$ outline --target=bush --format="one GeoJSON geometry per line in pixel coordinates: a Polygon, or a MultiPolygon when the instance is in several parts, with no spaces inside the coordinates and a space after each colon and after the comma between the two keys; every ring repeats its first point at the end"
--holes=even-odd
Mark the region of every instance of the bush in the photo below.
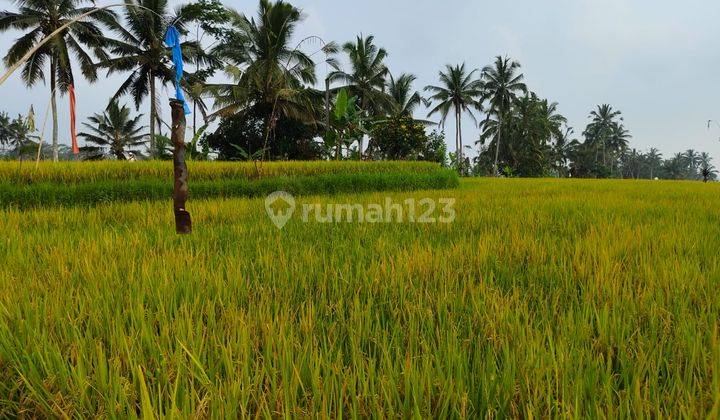
{"type": "Polygon", "coordinates": [[[390,118],[377,124],[372,130],[373,145],[378,149],[380,156],[387,159],[404,160],[418,160],[429,142],[429,139],[425,132],[423,125],[415,121],[410,116],[399,116],[390,118]]]}
{"type": "Polygon", "coordinates": [[[267,142],[265,140],[265,126],[270,110],[260,109],[252,109],[251,111],[234,115],[222,119],[217,130],[205,138],[210,148],[218,152],[220,160],[239,160],[243,159],[237,147],[241,148],[251,155],[266,148],[266,155],[272,160],[282,160],[295,159],[300,160],[317,159],[322,156],[323,150],[313,139],[320,135],[320,127],[284,117],[279,117],[274,129],[267,142]]]}

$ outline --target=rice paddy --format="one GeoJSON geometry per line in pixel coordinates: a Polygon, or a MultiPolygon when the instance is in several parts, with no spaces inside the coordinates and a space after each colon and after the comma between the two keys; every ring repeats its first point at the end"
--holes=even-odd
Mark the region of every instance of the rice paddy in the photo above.
{"type": "Polygon", "coordinates": [[[483,179],[462,181],[460,189],[300,197],[299,203],[376,203],[386,199],[455,198],[456,221],[448,224],[378,223],[303,223],[297,213],[281,231],[268,220],[263,199],[190,200],[195,228],[191,237],[175,236],[170,205],[167,201],[102,204],[94,207],[5,209],[0,216],[0,417],[313,417],[670,417],[717,418],[720,414],[720,187],[710,184],[671,182],[483,179]]]}
{"type": "MultiPolygon", "coordinates": [[[[424,173],[436,172],[439,168],[438,164],[430,162],[410,161],[397,162],[389,161],[370,162],[358,161],[331,161],[233,162],[211,161],[191,161],[187,163],[192,181],[235,180],[239,179],[252,180],[284,176],[312,176],[334,174],[371,174],[405,172],[424,173]]],[[[173,171],[172,161],[146,161],[134,162],[105,160],[93,162],[44,162],[0,161],[0,183],[8,182],[16,184],[48,183],[74,183],[141,180],[172,179],[173,171]]]]}
{"type": "MultiPolygon", "coordinates": [[[[296,195],[325,194],[378,191],[401,191],[452,188],[458,186],[458,175],[454,170],[442,168],[439,164],[424,162],[361,162],[355,161],[317,162],[193,162],[190,166],[193,198],[263,197],[275,191],[284,190],[296,195]]],[[[57,164],[46,162],[37,167],[33,164],[0,161],[0,207],[23,209],[62,206],[90,206],[102,203],[166,199],[172,195],[172,163],[159,161],[131,162],[106,161],[96,162],[68,162],[57,164]]]]}

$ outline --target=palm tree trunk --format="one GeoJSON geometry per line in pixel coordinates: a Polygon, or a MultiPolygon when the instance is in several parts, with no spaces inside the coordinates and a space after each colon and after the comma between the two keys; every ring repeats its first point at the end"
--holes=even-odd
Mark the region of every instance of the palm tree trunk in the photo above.
{"type": "Polygon", "coordinates": [[[459,144],[458,142],[459,147],[458,149],[459,153],[459,157],[460,163],[459,167],[463,169],[465,169],[461,166],[464,164],[463,153],[462,131],[461,120],[461,112],[462,111],[458,110],[458,138],[459,144]]]}
{"type": "Polygon", "coordinates": [[[459,171],[460,168],[460,157],[459,136],[459,124],[460,126],[459,114],[456,107],[455,113],[456,125],[456,136],[455,140],[456,142],[456,166],[459,171]]]}
{"type": "Polygon", "coordinates": [[[59,160],[58,137],[58,118],[56,98],[56,81],[57,63],[54,56],[51,59],[51,79],[50,83],[51,95],[51,102],[53,125],[52,143],[53,155],[53,161],[56,162],[59,160]]]}
{"type": "Polygon", "coordinates": [[[501,135],[502,119],[500,115],[498,115],[498,123],[496,143],[496,148],[493,169],[493,176],[496,177],[498,176],[498,167],[499,151],[501,139],[501,135]]]}
{"type": "Polygon", "coordinates": [[[329,138],[330,128],[330,82],[329,77],[325,77],[325,113],[324,117],[325,127],[325,138],[329,138]]]}
{"type": "Polygon", "coordinates": [[[603,160],[603,164],[604,168],[607,164],[606,161],[606,143],[604,138],[602,143],[603,149],[602,147],[603,160]]]}
{"type": "Polygon", "coordinates": [[[156,92],[154,75],[151,72],[150,77],[150,123],[149,127],[150,145],[150,158],[154,159],[156,156],[155,125],[156,105],[155,99],[156,92]]]}
{"type": "Polygon", "coordinates": [[[335,158],[338,162],[340,160],[341,156],[342,135],[339,135],[337,139],[335,140],[337,141],[335,154],[335,158]]]}

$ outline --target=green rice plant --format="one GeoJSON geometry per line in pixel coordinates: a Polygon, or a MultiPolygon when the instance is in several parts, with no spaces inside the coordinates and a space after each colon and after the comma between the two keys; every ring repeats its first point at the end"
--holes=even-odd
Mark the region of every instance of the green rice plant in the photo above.
{"type": "MultiPolygon", "coordinates": [[[[394,191],[451,188],[458,186],[458,176],[454,171],[436,168],[434,172],[403,172],[333,173],[311,176],[283,176],[267,177],[254,180],[243,178],[222,180],[220,179],[192,182],[190,186],[191,199],[221,197],[254,197],[267,195],[280,189],[296,195],[321,194],[333,194],[372,191],[394,191]]],[[[130,180],[110,180],[65,184],[48,182],[18,185],[7,183],[0,183],[0,206],[25,209],[46,206],[63,206],[92,205],[117,201],[159,200],[171,197],[173,186],[169,180],[148,178],[130,180]]]]}
{"type": "MultiPolygon", "coordinates": [[[[398,172],[430,173],[439,170],[439,164],[427,162],[400,162],[326,161],[256,162],[220,162],[192,161],[187,164],[191,181],[202,181],[234,179],[253,179],[283,176],[308,176],[328,174],[381,173],[398,172]]],[[[24,184],[49,182],[54,183],[69,183],[92,182],[116,180],[121,181],[144,179],[154,179],[173,180],[172,162],[166,161],[123,162],[119,161],[84,162],[41,162],[36,169],[36,163],[0,161],[0,183],[24,184]]]]}
{"type": "Polygon", "coordinates": [[[720,220],[720,187],[710,184],[673,182],[485,179],[462,181],[460,189],[299,197],[298,204],[381,203],[386,200],[455,198],[456,220],[448,224],[303,222],[297,212],[281,231],[269,221],[262,198],[193,200],[194,234],[177,237],[167,202],[112,203],[90,207],[0,210],[0,406],[0,417],[215,418],[261,417],[584,418],[717,418],[720,413],[720,220]]]}

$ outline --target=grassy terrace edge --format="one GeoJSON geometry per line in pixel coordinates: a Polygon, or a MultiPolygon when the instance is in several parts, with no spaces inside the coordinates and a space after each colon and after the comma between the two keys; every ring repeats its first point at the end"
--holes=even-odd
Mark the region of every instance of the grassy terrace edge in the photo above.
{"type": "MultiPolygon", "coordinates": [[[[280,190],[296,195],[352,193],[382,191],[410,191],[415,190],[456,188],[459,184],[458,176],[454,171],[437,167],[433,172],[330,173],[321,175],[301,176],[278,176],[252,180],[243,178],[199,181],[190,183],[190,199],[242,197],[258,197],[280,190]]],[[[46,182],[21,185],[0,182],[0,206],[23,209],[42,207],[90,205],[119,201],[137,201],[171,199],[172,185],[171,180],[158,179],[112,180],[66,184],[46,182]]]]}
{"type": "MultiPolygon", "coordinates": [[[[433,173],[441,168],[437,163],[416,161],[379,161],[375,162],[353,161],[294,161],[272,162],[218,162],[192,161],[187,163],[191,182],[233,179],[245,179],[249,180],[275,177],[308,176],[330,174],[379,173],[408,172],[417,173],[433,173]]],[[[18,162],[0,161],[0,183],[22,184],[45,183],[75,183],[82,182],[143,180],[152,179],[173,180],[172,161],[121,162],[117,161],[83,162],[42,162],[36,167],[35,162],[18,162]]]]}

